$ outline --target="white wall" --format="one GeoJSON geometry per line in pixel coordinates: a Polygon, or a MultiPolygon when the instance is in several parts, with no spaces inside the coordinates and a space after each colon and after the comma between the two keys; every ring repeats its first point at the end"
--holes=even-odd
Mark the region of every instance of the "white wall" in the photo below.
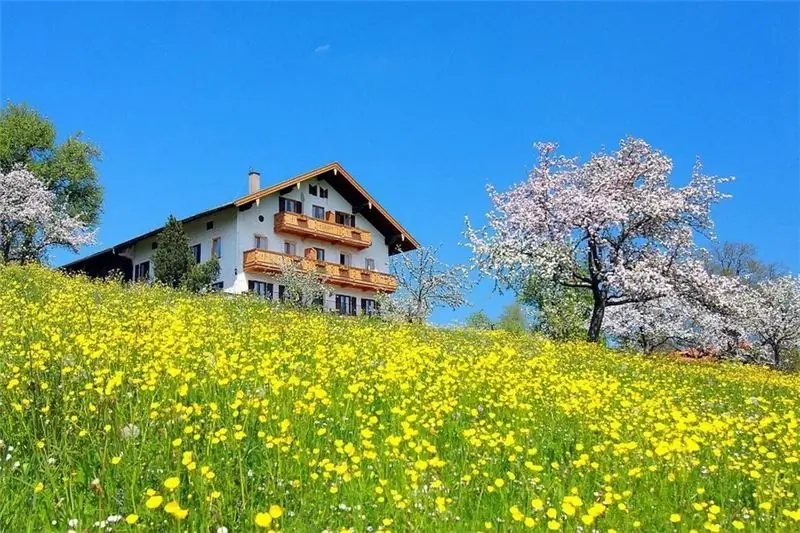
{"type": "MultiPolygon", "coordinates": [[[[220,274],[218,280],[223,282],[224,289],[228,289],[233,286],[236,275],[236,269],[241,270],[242,257],[236,255],[236,208],[230,208],[187,223],[183,227],[188,239],[189,245],[201,244],[201,262],[211,259],[211,248],[212,238],[221,237],[220,274]],[[209,221],[213,221],[213,228],[209,230],[205,229],[209,221]]],[[[134,267],[144,261],[151,260],[150,275],[152,280],[154,268],[152,260],[155,251],[152,247],[152,243],[158,240],[158,234],[156,236],[141,240],[132,246],[125,255],[131,257],[134,267]]]]}
{"type": "MultiPolygon", "coordinates": [[[[212,238],[222,237],[222,255],[220,259],[220,275],[218,281],[223,281],[223,290],[230,292],[243,292],[248,290],[248,279],[273,282],[277,298],[277,284],[276,279],[262,275],[243,272],[243,252],[255,248],[255,234],[266,236],[268,240],[267,250],[283,253],[285,240],[296,243],[296,254],[303,255],[305,249],[312,247],[325,249],[326,262],[338,263],[340,252],[351,253],[353,267],[365,268],[367,258],[373,258],[377,272],[388,272],[389,260],[388,247],[382,234],[360,214],[356,214],[356,227],[372,232],[372,245],[367,249],[359,250],[314,239],[274,233],[274,215],[279,212],[278,201],[280,194],[276,193],[260,199],[259,205],[253,205],[244,212],[235,207],[217,212],[183,225],[190,245],[201,243],[201,262],[210,259],[212,238]],[[206,231],[206,223],[213,220],[214,228],[206,231]]],[[[326,182],[313,179],[303,182],[284,197],[303,202],[303,213],[311,217],[313,204],[321,206],[326,210],[352,213],[352,206],[326,182]],[[308,194],[309,183],[328,188],[328,199],[308,194]]],[[[123,254],[131,258],[134,266],[145,260],[151,261],[150,271],[152,279],[153,269],[152,257],[155,251],[152,246],[155,236],[138,242],[123,254]]],[[[331,286],[332,293],[358,297],[359,310],[362,297],[373,298],[374,292],[340,288],[331,286]]],[[[326,298],[325,307],[329,309],[334,307],[335,299],[332,295],[326,298]]]]}
{"type": "MultiPolygon", "coordinates": [[[[345,288],[332,285],[328,285],[328,289],[329,293],[324,297],[324,303],[323,308],[328,311],[335,309],[335,295],[342,295],[353,296],[357,298],[356,306],[358,314],[361,314],[361,302],[362,298],[375,300],[375,292],[349,288],[345,288]]],[[[244,290],[247,290],[247,280],[261,281],[273,284],[273,300],[277,300],[279,295],[279,288],[280,282],[277,277],[264,274],[253,273],[249,273],[241,277],[244,284],[244,290]]]]}
{"type": "MultiPolygon", "coordinates": [[[[356,227],[372,232],[372,245],[367,249],[359,250],[314,239],[285,234],[274,234],[274,217],[278,210],[279,192],[261,199],[260,204],[238,214],[238,238],[241,252],[254,248],[254,235],[259,234],[268,237],[268,250],[283,252],[285,241],[296,242],[296,253],[301,256],[305,249],[312,247],[325,249],[326,261],[338,263],[340,252],[351,253],[353,267],[365,268],[365,258],[374,259],[376,271],[388,272],[389,256],[385,238],[360,213],[356,215],[356,227]],[[263,223],[258,221],[259,214],[264,217],[263,223]]],[[[319,205],[328,210],[352,213],[352,206],[347,202],[331,187],[325,182],[312,181],[301,182],[301,189],[295,188],[284,197],[303,202],[303,213],[311,217],[313,205],[319,205]],[[328,199],[307,195],[309,183],[318,184],[328,188],[328,199]]]]}

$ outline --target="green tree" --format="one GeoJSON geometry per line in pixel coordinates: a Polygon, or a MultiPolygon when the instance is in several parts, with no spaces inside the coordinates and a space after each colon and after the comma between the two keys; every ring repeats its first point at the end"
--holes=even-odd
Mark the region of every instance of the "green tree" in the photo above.
{"type": "Polygon", "coordinates": [[[522,306],[519,302],[515,302],[506,306],[505,307],[497,323],[497,328],[503,330],[514,333],[519,333],[527,331],[528,327],[526,318],[522,306]]]}
{"type": "Polygon", "coordinates": [[[481,329],[485,330],[493,328],[493,323],[486,313],[482,309],[469,315],[466,319],[466,326],[471,329],[481,329]]]}
{"type": "Polygon", "coordinates": [[[213,258],[200,264],[195,263],[187,272],[181,281],[181,287],[189,291],[198,293],[209,291],[213,282],[218,278],[220,271],[220,266],[217,258],[213,258]]]}
{"type": "Polygon", "coordinates": [[[520,296],[521,302],[532,307],[535,314],[533,329],[554,340],[579,340],[585,338],[588,321],[591,315],[593,302],[591,293],[584,290],[562,286],[536,278],[532,278],[527,281],[520,296]]]}
{"type": "Polygon", "coordinates": [[[93,144],[81,139],[81,132],[70,135],[61,143],[56,142],[56,129],[52,122],[25,104],[14,104],[9,102],[0,112],[0,171],[6,173],[23,164],[55,194],[56,203],[63,206],[70,216],[77,217],[90,228],[96,227],[101,213],[103,192],[98,180],[95,164],[100,159],[100,150],[93,144]]]}
{"type": "Polygon", "coordinates": [[[154,274],[155,280],[170,287],[176,288],[180,286],[185,276],[196,262],[189,246],[187,238],[181,224],[174,216],[170,215],[163,229],[158,236],[158,247],[153,257],[154,265],[154,274]]]}
{"type": "Polygon", "coordinates": [[[217,279],[220,269],[218,260],[214,258],[198,265],[189,246],[188,240],[180,222],[174,216],[170,215],[163,229],[158,236],[158,247],[153,257],[155,280],[168,286],[174,288],[180,287],[193,292],[202,292],[209,289],[211,284],[217,279]]]}

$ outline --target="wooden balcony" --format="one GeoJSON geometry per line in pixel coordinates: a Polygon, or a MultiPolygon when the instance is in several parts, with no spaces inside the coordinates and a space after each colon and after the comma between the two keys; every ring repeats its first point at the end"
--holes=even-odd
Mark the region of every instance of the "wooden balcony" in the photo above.
{"type": "Polygon", "coordinates": [[[326,215],[329,220],[318,219],[306,215],[290,212],[280,212],[275,214],[274,221],[274,232],[279,233],[286,233],[313,238],[358,249],[364,249],[370,247],[372,241],[370,232],[362,229],[337,223],[330,219],[333,214],[329,211],[326,215]]]}
{"type": "Polygon", "coordinates": [[[397,281],[395,277],[389,274],[348,266],[270,251],[258,249],[252,249],[244,252],[243,263],[245,272],[273,274],[280,274],[284,265],[288,262],[295,262],[301,269],[318,273],[325,283],[345,287],[349,287],[387,293],[394,292],[397,288],[397,281]]]}

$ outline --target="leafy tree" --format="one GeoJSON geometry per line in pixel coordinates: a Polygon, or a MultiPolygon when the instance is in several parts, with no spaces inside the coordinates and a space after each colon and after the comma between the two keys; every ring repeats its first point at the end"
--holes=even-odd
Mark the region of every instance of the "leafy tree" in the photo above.
{"type": "Polygon", "coordinates": [[[158,236],[158,247],[153,257],[155,280],[173,288],[182,288],[195,292],[202,292],[209,289],[210,285],[217,279],[220,270],[219,261],[215,257],[204,263],[198,264],[189,246],[188,239],[180,223],[174,216],[170,215],[163,229],[158,236]]]}
{"type": "Polygon", "coordinates": [[[43,259],[48,248],[52,246],[65,246],[75,251],[82,245],[94,243],[94,232],[89,230],[84,222],[79,218],[71,216],[57,200],[54,193],[29,170],[19,167],[8,172],[0,171],[0,262],[22,262],[37,261],[43,259]]]}
{"type": "Polygon", "coordinates": [[[154,265],[154,274],[155,280],[170,287],[178,288],[186,275],[196,262],[189,246],[188,239],[180,223],[174,216],[170,215],[163,229],[158,235],[158,247],[153,257],[154,265]]]}
{"type": "Polygon", "coordinates": [[[82,140],[79,132],[69,136],[62,143],[56,143],[56,131],[52,122],[24,104],[9,103],[0,112],[0,171],[7,173],[22,165],[38,177],[55,196],[55,204],[63,206],[68,215],[79,219],[90,228],[96,227],[101,211],[103,192],[98,180],[95,165],[100,156],[100,150],[92,143],[82,140]]]}
{"type": "Polygon", "coordinates": [[[488,215],[488,228],[475,230],[467,223],[466,235],[480,271],[510,286],[519,286],[533,277],[550,280],[561,286],[585,291],[592,295],[592,307],[587,334],[588,341],[599,341],[606,308],[659,298],[673,291],[673,277],[695,262],[696,246],[693,233],[712,235],[711,205],[726,197],[718,191],[718,185],[729,180],[704,174],[699,161],[695,164],[690,182],[679,189],[669,185],[672,163],[669,158],[640,139],[625,138],[616,152],[593,154],[585,163],[579,164],[577,159],[556,155],[556,144],[537,144],[541,159],[525,181],[502,194],[489,187],[492,209],[488,215]]]}
{"type": "Polygon", "coordinates": [[[425,320],[436,307],[458,308],[468,303],[464,294],[474,285],[468,278],[469,271],[467,267],[460,265],[451,266],[444,263],[438,258],[438,248],[423,247],[413,252],[400,254],[392,264],[392,272],[398,279],[399,289],[391,298],[391,302],[382,307],[382,313],[396,312],[402,314],[407,322],[420,322],[425,320]]]}
{"type": "Polygon", "coordinates": [[[705,260],[708,270],[715,274],[732,277],[736,277],[745,280],[750,284],[756,284],[763,280],[776,278],[783,274],[783,269],[775,263],[766,263],[758,259],[756,249],[752,244],[728,241],[729,242],[714,242],[705,254],[705,260]]]}
{"type": "Polygon", "coordinates": [[[194,263],[181,280],[181,287],[186,290],[197,293],[209,291],[215,280],[219,277],[220,269],[220,265],[218,259],[214,257],[202,263],[194,263]]]}
{"type": "Polygon", "coordinates": [[[589,292],[572,287],[568,287],[536,278],[527,280],[521,292],[520,301],[533,309],[534,313],[533,329],[555,340],[575,340],[586,337],[586,328],[592,309],[592,297],[589,292]]]}
{"type": "Polygon", "coordinates": [[[494,324],[488,316],[483,310],[480,310],[470,314],[466,319],[466,327],[473,329],[480,329],[484,330],[493,329],[494,324]]]}
{"type": "Polygon", "coordinates": [[[521,333],[527,331],[528,328],[526,319],[523,308],[519,302],[515,302],[506,306],[505,305],[503,312],[499,318],[497,324],[497,328],[503,330],[514,333],[521,333]]]}

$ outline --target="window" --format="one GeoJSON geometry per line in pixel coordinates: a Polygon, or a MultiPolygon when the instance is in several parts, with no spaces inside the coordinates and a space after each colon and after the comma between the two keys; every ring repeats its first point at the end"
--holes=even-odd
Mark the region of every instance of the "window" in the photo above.
{"type": "Polygon", "coordinates": [[[190,247],[192,255],[194,256],[196,263],[200,263],[201,259],[201,244],[198,243],[190,247]]]}
{"type": "Polygon", "coordinates": [[[339,314],[346,315],[356,315],[356,297],[349,296],[345,295],[338,295],[338,293],[335,297],[335,307],[339,314]]]}
{"type": "Polygon", "coordinates": [[[279,285],[278,290],[278,298],[281,302],[285,301],[286,295],[286,286],[282,285],[279,285]]]}
{"type": "Polygon", "coordinates": [[[158,246],[158,242],[156,241],[154,241],[151,246],[151,249],[156,250],[158,246]]]}
{"type": "Polygon", "coordinates": [[[284,241],[284,253],[290,255],[296,255],[296,243],[288,241],[284,241]]]}
{"type": "Polygon", "coordinates": [[[370,258],[365,258],[365,269],[367,270],[374,271],[375,269],[375,263],[374,259],[370,258]]]}
{"type": "Polygon", "coordinates": [[[271,300],[273,296],[273,284],[260,281],[248,280],[248,290],[253,293],[258,295],[264,298],[271,300]]]}
{"type": "Polygon", "coordinates": [[[336,223],[348,226],[355,227],[355,216],[351,214],[338,211],[336,211],[335,215],[335,219],[336,223]]]}
{"type": "Polygon", "coordinates": [[[361,311],[362,315],[370,316],[374,316],[378,314],[379,307],[376,301],[371,299],[365,298],[361,298],[361,311]]]}
{"type": "Polygon", "coordinates": [[[218,292],[222,290],[223,288],[223,282],[216,282],[211,284],[211,291],[214,292],[218,292]]]}
{"type": "Polygon", "coordinates": [[[325,211],[324,207],[316,205],[312,205],[312,215],[314,218],[321,219],[325,220],[325,211]]]}
{"type": "Polygon", "coordinates": [[[211,249],[211,253],[212,257],[219,259],[221,258],[221,237],[216,237],[212,239],[211,249]]]}
{"type": "Polygon", "coordinates": [[[144,261],[134,266],[134,281],[149,281],[150,275],[150,261],[144,261]]]}
{"type": "Polygon", "coordinates": [[[351,254],[344,253],[340,253],[340,262],[339,260],[340,265],[350,266],[352,258],[351,254]]]}
{"type": "Polygon", "coordinates": [[[309,184],[308,188],[309,192],[309,194],[313,196],[317,196],[318,194],[318,189],[317,185],[309,184]]]}
{"type": "Polygon", "coordinates": [[[254,244],[256,249],[264,250],[268,250],[268,241],[266,236],[256,234],[254,237],[254,244]]]}
{"type": "Polygon", "coordinates": [[[283,197],[279,198],[279,212],[292,212],[302,214],[302,202],[283,197]]]}
{"type": "Polygon", "coordinates": [[[319,197],[322,198],[328,198],[328,189],[326,188],[319,187],[319,197]]]}
{"type": "Polygon", "coordinates": [[[314,248],[316,255],[316,260],[319,261],[325,261],[325,250],[321,248],[314,248]]]}
{"type": "Polygon", "coordinates": [[[208,221],[206,224],[206,230],[210,230],[214,228],[214,221],[208,221]]]}

